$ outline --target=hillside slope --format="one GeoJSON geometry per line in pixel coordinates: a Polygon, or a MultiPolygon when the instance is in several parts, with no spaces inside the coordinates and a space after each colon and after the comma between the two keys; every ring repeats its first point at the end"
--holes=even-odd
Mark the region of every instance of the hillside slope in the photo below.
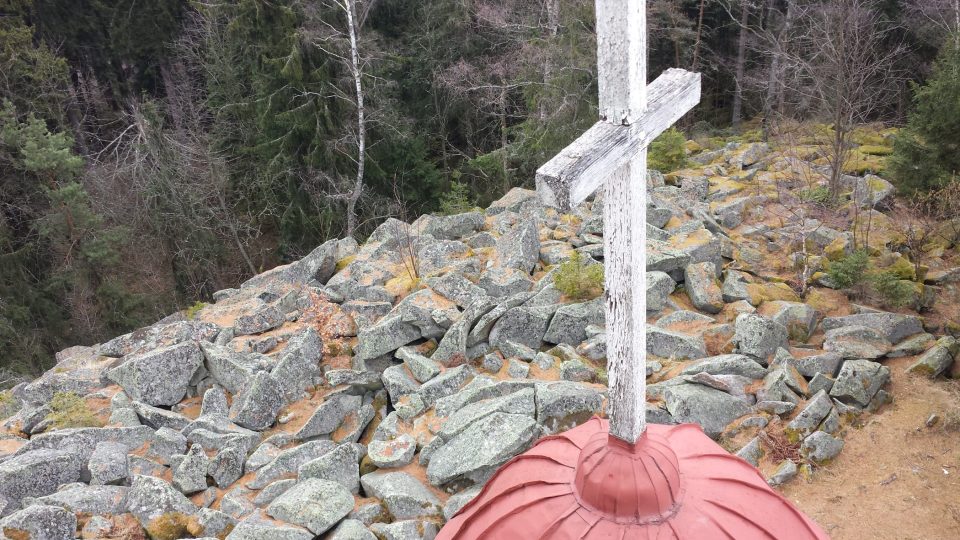
{"type": "MultiPolygon", "coordinates": [[[[389,219],[361,247],[351,240],[329,241],[302,260],[216,294],[216,301],[99,345],[63,350],[54,369],[6,396],[0,455],[0,529],[10,538],[45,527],[86,538],[337,538],[430,538],[504,462],[545,436],[604,413],[606,396],[604,314],[591,267],[603,258],[601,200],[590,201],[568,216],[542,207],[532,191],[515,189],[485,210],[450,216],[424,216],[412,225],[389,219]]],[[[827,504],[834,497],[856,502],[845,463],[868,484],[901,456],[934,451],[922,435],[897,445],[906,430],[922,427],[928,413],[915,392],[939,392],[945,423],[954,396],[926,378],[950,372],[960,344],[943,333],[955,295],[948,242],[923,277],[897,250],[903,242],[896,223],[879,210],[892,192],[880,177],[848,177],[851,195],[874,225],[867,243],[874,272],[895,273],[910,307],[893,313],[853,302],[829,270],[852,255],[856,239],[844,229],[842,214],[796,197],[819,166],[815,160],[759,143],[735,144],[691,156],[695,166],[666,176],[651,173],[648,215],[648,421],[661,423],[692,422],[760,470],[827,528],[850,537],[879,537],[881,508],[827,504]],[[864,437],[886,443],[870,449],[864,437]],[[812,476],[812,485],[793,478],[812,476]]],[[[949,537],[950,525],[918,511],[926,537],[949,537]]],[[[955,486],[929,480],[930,496],[948,498],[955,486]]],[[[854,289],[858,301],[885,298],[854,289]]],[[[930,459],[954,461],[950,453],[930,459]]]]}

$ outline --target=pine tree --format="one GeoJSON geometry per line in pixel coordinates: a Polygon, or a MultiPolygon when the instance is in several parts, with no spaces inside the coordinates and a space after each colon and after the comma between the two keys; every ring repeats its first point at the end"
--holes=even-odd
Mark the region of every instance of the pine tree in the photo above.
{"type": "Polygon", "coordinates": [[[898,187],[907,194],[936,188],[956,177],[960,170],[960,49],[954,40],[947,40],[945,47],[935,65],[933,73],[925,85],[914,87],[914,108],[909,117],[907,125],[896,138],[894,152],[889,161],[888,168],[898,187]]]}

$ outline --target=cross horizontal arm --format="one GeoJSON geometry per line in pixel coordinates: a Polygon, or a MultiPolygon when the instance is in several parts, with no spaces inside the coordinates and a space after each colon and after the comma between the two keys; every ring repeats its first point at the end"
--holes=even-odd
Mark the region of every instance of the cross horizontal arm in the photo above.
{"type": "Polygon", "coordinates": [[[616,125],[601,121],[596,124],[537,171],[536,180],[537,190],[544,203],[564,211],[569,210],[589,197],[613,172],[626,163],[700,101],[700,74],[674,68],[666,71],[647,87],[648,108],[631,126],[616,125]]]}

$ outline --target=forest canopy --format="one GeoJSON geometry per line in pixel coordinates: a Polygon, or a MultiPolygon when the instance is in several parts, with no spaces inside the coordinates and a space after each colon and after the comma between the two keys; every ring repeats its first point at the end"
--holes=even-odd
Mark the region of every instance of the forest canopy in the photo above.
{"type": "MultiPolygon", "coordinates": [[[[265,269],[296,259],[326,239],[351,235],[360,240],[388,216],[412,219],[425,212],[454,212],[488,204],[514,186],[532,187],[535,169],[596,121],[596,58],[592,0],[233,0],[212,3],[178,0],[0,0],[0,311],[0,345],[8,378],[49,368],[54,352],[68,345],[101,341],[186,307],[265,269]]],[[[674,150],[659,163],[681,163],[684,135],[734,136],[751,130],[766,138],[784,121],[819,121],[843,131],[861,122],[905,123],[915,107],[933,109],[938,101],[918,90],[931,75],[955,81],[955,73],[931,67],[939,52],[955,46],[955,3],[944,0],[814,0],[649,0],[650,75],[676,66],[704,73],[703,101],[661,145],[674,150]],[[885,69],[863,72],[861,93],[845,95],[845,106],[831,97],[858,62],[885,69]],[[830,55],[825,44],[853,38],[843,28],[856,29],[860,57],[830,55]]],[[[917,117],[910,132],[918,137],[947,136],[917,117]]]]}

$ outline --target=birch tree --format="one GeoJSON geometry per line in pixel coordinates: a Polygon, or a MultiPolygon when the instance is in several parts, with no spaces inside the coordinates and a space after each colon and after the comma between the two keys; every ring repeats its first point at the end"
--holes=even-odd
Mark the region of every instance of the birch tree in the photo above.
{"type": "Polygon", "coordinates": [[[367,155],[367,138],[368,120],[364,89],[364,65],[360,50],[360,30],[376,0],[361,1],[355,0],[324,0],[320,6],[339,13],[343,20],[340,24],[326,18],[323,12],[313,14],[318,25],[309,31],[312,43],[341,64],[349,74],[351,91],[347,93],[336,87],[331,89],[336,96],[349,102],[355,110],[354,131],[348,131],[355,154],[349,156],[356,166],[352,181],[345,182],[338,178],[327,177],[337,192],[327,195],[332,199],[342,201],[346,209],[346,235],[353,237],[358,227],[357,206],[364,192],[364,178],[367,155]],[[338,42],[345,42],[347,47],[342,47],[338,42]]]}

